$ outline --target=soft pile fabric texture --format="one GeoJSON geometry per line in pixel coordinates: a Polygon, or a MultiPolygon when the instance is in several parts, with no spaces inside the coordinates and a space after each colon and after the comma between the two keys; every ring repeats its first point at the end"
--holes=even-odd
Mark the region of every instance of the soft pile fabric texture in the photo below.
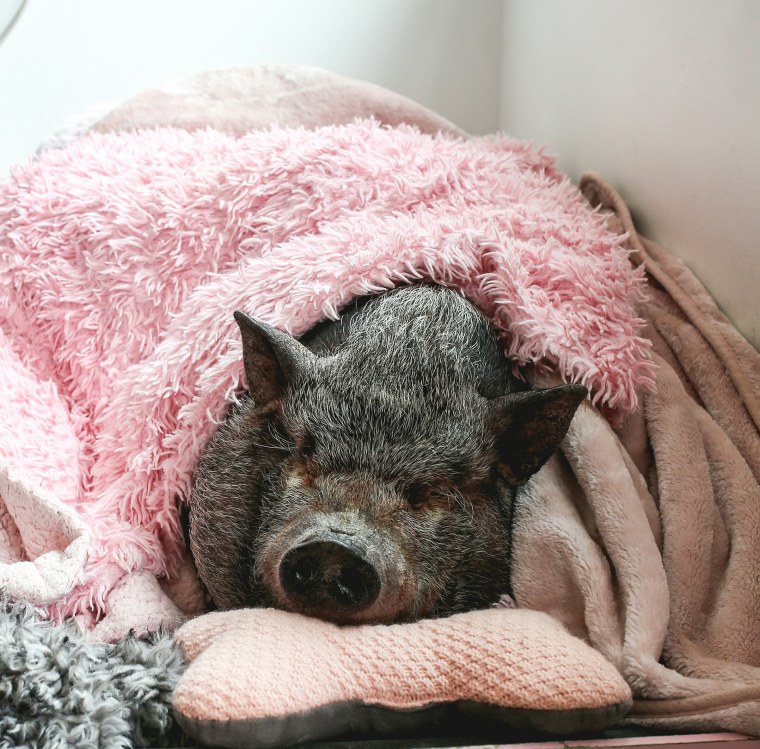
{"type": "MultiPolygon", "coordinates": [[[[581,406],[560,451],[520,494],[515,511],[512,583],[517,604],[549,612],[615,663],[639,697],[628,720],[639,725],[680,730],[711,730],[718,727],[760,736],[760,363],[760,356],[724,317],[702,285],[683,264],[654,243],[638,236],[624,201],[602,180],[589,174],[580,185],[591,204],[603,208],[613,230],[627,234],[633,262],[647,270],[650,298],[643,308],[657,366],[656,389],[643,394],[641,406],[615,429],[591,406],[581,406]]],[[[540,376],[534,381],[544,385],[551,380],[540,376]]]]}
{"type": "Polygon", "coordinates": [[[21,749],[128,749],[132,747],[157,747],[175,743],[181,737],[171,712],[171,698],[179,676],[185,670],[185,664],[172,638],[165,634],[145,643],[132,636],[112,645],[89,642],[84,630],[72,622],[60,626],[40,619],[29,604],[19,603],[12,605],[3,600],[0,607],[0,746],[21,749]]]}
{"type": "MultiPolygon", "coordinates": [[[[189,136],[173,131],[95,138],[43,156],[0,188],[0,243],[3,405],[0,415],[0,496],[3,501],[0,584],[59,613],[77,612],[102,637],[116,638],[130,627],[174,626],[204,605],[182,556],[176,506],[185,497],[194,459],[240,382],[239,344],[229,314],[237,306],[297,333],[359,294],[422,277],[461,287],[505,333],[505,347],[523,363],[536,362],[535,383],[549,383],[556,374],[590,383],[597,407],[581,408],[561,452],[520,494],[516,515],[513,584],[518,605],[547,611],[608,658],[626,678],[637,698],[629,721],[665,729],[760,732],[759,427],[760,358],[720,313],[707,292],[677,259],[637,235],[622,200],[597,177],[581,184],[595,215],[543,156],[507,139],[455,142],[402,130],[384,168],[359,156],[390,133],[365,123],[320,131],[320,137],[360,131],[363,137],[336,139],[333,150],[308,151],[309,133],[286,131],[254,134],[262,148],[253,162],[237,158],[238,140],[209,132],[189,136]],[[337,173],[346,149],[357,148],[356,174],[342,175],[340,192],[322,190],[321,176],[337,173]],[[436,142],[461,154],[434,179],[436,142]],[[493,212],[478,210],[484,195],[495,201],[493,212]],[[190,144],[208,144],[201,155],[190,144]]],[[[178,125],[216,124],[234,134],[249,113],[213,123],[202,111],[214,93],[200,85],[179,100],[178,125]]],[[[290,124],[301,99],[287,95],[283,112],[267,87],[268,122],[290,124]]],[[[406,121],[457,135],[447,122],[411,106],[406,121]]],[[[388,104],[361,97],[363,116],[387,111],[388,104]]],[[[117,129],[133,127],[127,107],[115,119],[117,129]]],[[[352,102],[344,97],[334,113],[344,123],[352,102]]],[[[313,125],[330,124],[330,107],[322,108],[313,125]]],[[[246,89],[237,70],[232,89],[246,89]]],[[[133,125],[144,124],[138,101],[133,125]]]]}
{"type": "Polygon", "coordinates": [[[384,722],[386,727],[423,726],[426,720],[441,720],[443,707],[453,713],[498,718],[511,727],[557,733],[605,728],[617,722],[630,708],[631,690],[615,669],[602,655],[566,632],[556,621],[543,613],[500,608],[401,625],[344,627],[272,609],[210,613],[185,624],[175,635],[184,654],[191,663],[174,692],[173,705],[179,722],[191,736],[209,745],[265,747],[290,745],[346,732],[366,730],[384,722]],[[241,648],[240,643],[255,643],[255,647],[241,648]]]}

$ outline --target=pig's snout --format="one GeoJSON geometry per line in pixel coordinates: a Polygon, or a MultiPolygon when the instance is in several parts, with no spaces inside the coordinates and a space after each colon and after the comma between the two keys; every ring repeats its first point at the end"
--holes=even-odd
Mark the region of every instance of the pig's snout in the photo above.
{"type": "Polygon", "coordinates": [[[378,597],[381,589],[381,579],[373,565],[356,549],[340,540],[334,539],[318,539],[299,544],[288,551],[281,560],[279,570],[280,583],[284,592],[297,609],[320,612],[324,616],[358,613],[372,605],[378,597]]]}

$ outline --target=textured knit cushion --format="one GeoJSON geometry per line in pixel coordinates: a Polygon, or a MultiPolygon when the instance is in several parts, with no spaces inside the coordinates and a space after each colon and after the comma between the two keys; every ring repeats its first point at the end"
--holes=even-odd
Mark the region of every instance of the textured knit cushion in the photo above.
{"type": "Polygon", "coordinates": [[[220,746],[274,747],[335,736],[348,731],[394,732],[415,729],[454,713],[501,721],[511,727],[552,733],[602,729],[615,723],[630,709],[631,691],[607,659],[568,633],[548,615],[526,610],[494,609],[401,625],[344,627],[268,608],[207,614],[184,625],[175,635],[190,665],[174,692],[173,704],[179,723],[194,739],[220,746]]]}

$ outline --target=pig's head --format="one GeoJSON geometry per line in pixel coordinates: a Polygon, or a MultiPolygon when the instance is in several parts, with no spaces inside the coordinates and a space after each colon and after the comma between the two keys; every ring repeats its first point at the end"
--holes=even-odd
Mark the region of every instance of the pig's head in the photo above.
{"type": "Polygon", "coordinates": [[[243,399],[213,439],[197,473],[191,507],[191,542],[201,576],[219,607],[270,605],[342,623],[406,621],[487,606],[508,589],[511,505],[516,487],[536,472],[558,446],[586,389],[572,385],[486,397],[461,365],[462,351],[430,346],[413,336],[404,350],[368,360],[368,341],[320,356],[287,334],[236,312],[242,335],[250,397],[243,399]]]}

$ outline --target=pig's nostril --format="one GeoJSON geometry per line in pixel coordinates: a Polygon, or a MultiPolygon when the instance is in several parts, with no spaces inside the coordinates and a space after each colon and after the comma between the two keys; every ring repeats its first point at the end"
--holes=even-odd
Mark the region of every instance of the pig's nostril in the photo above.
{"type": "Polygon", "coordinates": [[[356,550],[339,541],[320,540],[300,545],[288,551],[281,561],[279,573],[282,587],[288,597],[297,608],[307,610],[329,612],[339,615],[340,611],[353,612],[365,609],[378,597],[381,586],[379,575],[371,564],[356,550]]]}
{"type": "Polygon", "coordinates": [[[318,577],[318,570],[309,563],[309,560],[302,560],[296,564],[293,570],[293,579],[298,586],[308,586],[318,577]]]}
{"type": "Polygon", "coordinates": [[[336,600],[348,606],[354,606],[366,597],[367,589],[366,579],[358,570],[352,567],[342,567],[339,571],[333,585],[333,594],[336,600]]]}

